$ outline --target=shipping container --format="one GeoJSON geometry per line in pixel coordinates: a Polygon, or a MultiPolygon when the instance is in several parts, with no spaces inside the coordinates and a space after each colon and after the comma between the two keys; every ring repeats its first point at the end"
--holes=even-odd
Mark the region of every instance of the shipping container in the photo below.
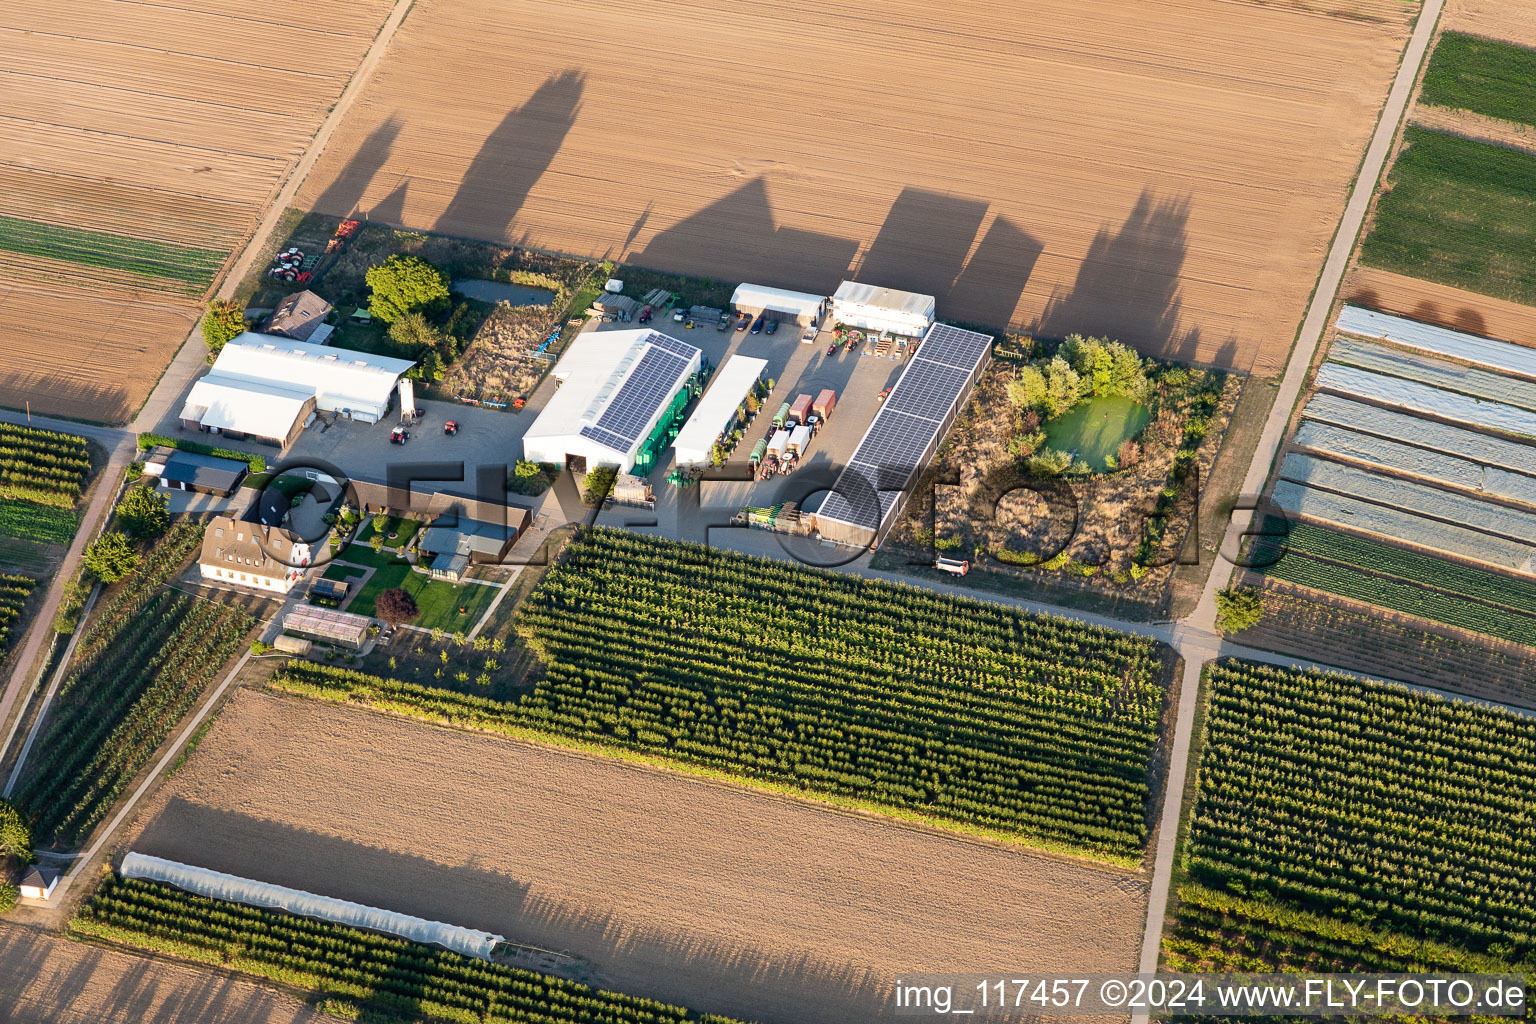
{"type": "Polygon", "coordinates": [[[782,457],[788,445],[790,437],[790,431],[780,428],[767,443],[767,452],[772,454],[776,457],[782,457]]]}
{"type": "Polygon", "coordinates": [[[824,389],[817,396],[813,405],[812,411],[824,422],[829,419],[836,402],[836,393],[831,389],[824,389]]]}
{"type": "Polygon", "coordinates": [[[789,418],[798,424],[804,424],[811,413],[813,400],[811,395],[803,394],[797,397],[790,409],[789,418]]]}
{"type": "Polygon", "coordinates": [[[809,426],[802,425],[795,428],[791,431],[787,449],[803,455],[808,448],[811,440],[811,431],[809,426]]]}

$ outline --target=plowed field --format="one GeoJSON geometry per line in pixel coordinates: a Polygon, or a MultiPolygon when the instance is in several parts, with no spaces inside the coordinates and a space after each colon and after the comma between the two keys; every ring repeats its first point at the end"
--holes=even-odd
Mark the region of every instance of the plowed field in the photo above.
{"type": "Polygon", "coordinates": [[[1441,24],[1441,29],[1459,31],[1528,46],[1536,46],[1536,5],[1506,0],[1448,0],[1441,24]]]}
{"type": "Polygon", "coordinates": [[[1423,281],[1382,270],[1357,266],[1346,281],[1343,294],[1347,302],[1477,335],[1536,346],[1536,308],[1477,294],[1445,285],[1423,281]]]}
{"type": "Polygon", "coordinates": [[[941,316],[1046,333],[1105,332],[1159,355],[1273,372],[1282,365],[1417,8],[1399,0],[1346,2],[1347,17],[1293,6],[1199,0],[1037,0],[1024,8],[997,0],[894,0],[852,5],[827,0],[594,1],[574,23],[567,2],[542,0],[497,6],[421,0],[300,195],[323,213],[361,211],[388,222],[589,255],[609,255],[664,269],[827,292],[853,267],[862,279],[936,294],[941,316]]]}
{"type": "Polygon", "coordinates": [[[343,89],[391,7],[391,0],[324,0],[320,4],[255,6],[235,0],[184,0],[173,6],[127,0],[11,0],[0,7],[0,215],[31,223],[42,240],[64,228],[118,236],[115,257],[39,255],[0,238],[0,267],[7,281],[42,283],[58,297],[17,306],[8,297],[0,325],[0,405],[49,404],[49,411],[93,419],[123,418],[102,410],[133,410],[163,369],[193,320],[192,302],[211,277],[211,267],[174,279],[136,266],[134,254],[147,244],[177,249],[214,266],[252,231],[287,170],[297,160],[343,89]],[[123,288],[156,292],[150,301],[180,305],[175,328],[155,309],[123,318],[110,338],[100,328],[107,314],[91,311],[135,301],[123,288]],[[92,371],[70,360],[87,350],[102,364],[92,371]],[[64,383],[57,395],[39,390],[40,381],[64,383]]]}
{"type": "Polygon", "coordinates": [[[647,768],[487,736],[455,732],[344,707],[242,692],[223,713],[190,762],[145,812],[134,850],[498,933],[516,941],[575,955],[573,969],[602,986],[769,1024],[840,1024],[888,1019],[888,988],[899,972],[1020,968],[1090,971],[1133,970],[1145,911],[1145,885],[1133,877],[647,768]]]}

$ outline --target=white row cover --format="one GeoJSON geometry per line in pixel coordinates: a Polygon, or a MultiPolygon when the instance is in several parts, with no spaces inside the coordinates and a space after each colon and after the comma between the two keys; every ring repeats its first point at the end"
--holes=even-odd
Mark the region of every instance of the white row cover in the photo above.
{"type": "Polygon", "coordinates": [[[1284,479],[1357,497],[1451,523],[1459,524],[1536,546],[1536,515],[1489,503],[1473,496],[1456,493],[1293,452],[1282,463],[1280,475],[1284,479]]]}
{"type": "Polygon", "coordinates": [[[1408,439],[1415,445],[1465,457],[1482,464],[1536,475],[1536,446],[1529,445],[1424,419],[1405,413],[1378,408],[1335,395],[1317,394],[1305,407],[1304,414],[1307,419],[1333,424],[1382,437],[1408,439]]]}
{"type": "Polygon", "coordinates": [[[396,935],[417,942],[439,945],[465,955],[487,960],[502,936],[358,904],[132,852],[125,856],[121,870],[123,877],[163,882],[201,896],[267,908],[274,908],[347,926],[396,935]]]}
{"type": "Polygon", "coordinates": [[[1294,443],[1298,446],[1329,455],[1375,465],[1387,471],[1421,478],[1536,506],[1536,478],[1504,470],[1442,452],[1434,451],[1312,420],[1305,420],[1296,432],[1294,443]]]}
{"type": "Polygon", "coordinates": [[[1536,349],[1481,337],[1354,306],[1344,306],[1336,325],[1340,331],[1365,337],[1379,338],[1396,344],[1526,376],[1536,378],[1536,349]]]}
{"type": "Polygon", "coordinates": [[[1366,342],[1338,341],[1330,351],[1330,360],[1481,398],[1504,403],[1536,412],[1536,383],[1492,372],[1465,367],[1451,362],[1366,342]]]}
{"type": "Polygon", "coordinates": [[[1497,402],[1486,401],[1422,384],[1330,362],[1322,367],[1317,377],[1317,386],[1321,389],[1340,392],[1470,425],[1536,438],[1536,413],[1497,402]]]}
{"type": "Polygon", "coordinates": [[[674,441],[677,463],[681,467],[704,465],[708,462],[713,446],[734,418],[736,411],[767,367],[767,359],[734,355],[716,372],[707,390],[674,441]]]}
{"type": "Polygon", "coordinates": [[[1492,537],[1479,532],[1421,517],[1399,509],[1389,508],[1281,479],[1274,487],[1271,500],[1280,508],[1301,517],[1374,534],[1434,551],[1439,551],[1526,574],[1536,574],[1536,547],[1492,537]]]}

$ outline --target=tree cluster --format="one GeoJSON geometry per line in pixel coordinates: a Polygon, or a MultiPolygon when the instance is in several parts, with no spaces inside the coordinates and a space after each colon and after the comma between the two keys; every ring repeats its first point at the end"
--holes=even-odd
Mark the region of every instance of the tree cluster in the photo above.
{"type": "Polygon", "coordinates": [[[1020,408],[1040,411],[1049,419],[1061,415],[1088,398],[1119,396],[1141,401],[1147,397],[1149,386],[1145,363],[1134,350],[1119,342],[1073,335],[1064,341],[1056,354],[1049,359],[1033,362],[1022,368],[1018,378],[1009,384],[1008,395],[1011,402],[1020,408]]]}

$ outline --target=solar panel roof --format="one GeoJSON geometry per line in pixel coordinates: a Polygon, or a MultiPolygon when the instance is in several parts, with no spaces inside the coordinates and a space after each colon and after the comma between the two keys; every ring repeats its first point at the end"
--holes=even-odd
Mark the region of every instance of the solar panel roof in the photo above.
{"type": "Polygon", "coordinates": [[[653,331],[646,339],[648,346],[638,362],[609,401],[595,423],[581,427],[581,435],[620,453],[627,452],[639,438],[657,411],[673,397],[677,383],[699,350],[653,331]]]}
{"type": "Polygon", "coordinates": [[[818,511],[817,517],[878,530],[918,471],[931,446],[936,445],[941,428],[991,346],[992,336],[935,323],[902,373],[818,511]]]}

